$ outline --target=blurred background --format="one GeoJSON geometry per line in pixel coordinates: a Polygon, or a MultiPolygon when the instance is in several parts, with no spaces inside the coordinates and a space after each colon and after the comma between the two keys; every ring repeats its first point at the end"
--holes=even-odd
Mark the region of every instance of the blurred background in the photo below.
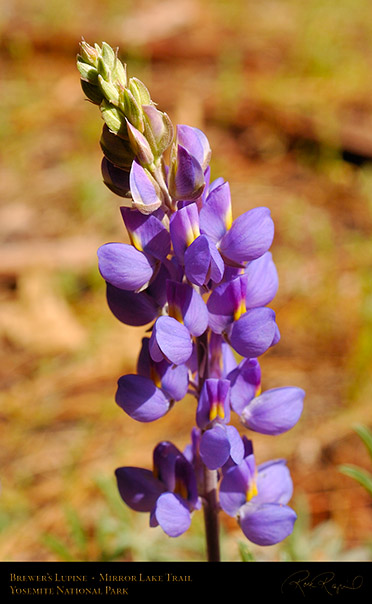
{"type": "Polygon", "coordinates": [[[231,182],[234,216],[261,204],[270,207],[277,230],[272,250],[280,276],[280,291],[272,303],[282,335],[281,343],[262,357],[263,389],[293,384],[306,389],[305,410],[296,428],[276,438],[253,434],[257,463],[277,457],[286,457],[294,480],[293,506],[299,517],[294,534],[281,545],[262,549],[249,545],[233,520],[222,520],[222,555],[224,560],[372,560],[372,497],[359,483],[339,471],[340,464],[355,464],[369,472],[372,460],[353,426],[372,426],[372,8],[369,0],[260,0],[105,0],[32,0],[3,0],[0,18],[1,120],[0,193],[0,397],[0,560],[204,560],[202,514],[194,514],[191,531],[174,541],[148,525],[148,516],[128,511],[117,495],[113,472],[120,465],[151,467],[152,446],[167,438],[181,448],[187,443],[195,412],[190,400],[179,403],[170,415],[150,425],[139,424],[125,415],[114,402],[117,378],[134,370],[143,330],[121,325],[106,308],[104,284],[97,271],[96,250],[103,242],[126,240],[119,210],[121,200],[104,187],[101,177],[99,140],[102,123],[97,107],[84,100],[75,63],[79,40],[117,45],[130,73],[145,81],[155,102],[176,122],[203,128],[213,148],[212,173],[231,182]]]}

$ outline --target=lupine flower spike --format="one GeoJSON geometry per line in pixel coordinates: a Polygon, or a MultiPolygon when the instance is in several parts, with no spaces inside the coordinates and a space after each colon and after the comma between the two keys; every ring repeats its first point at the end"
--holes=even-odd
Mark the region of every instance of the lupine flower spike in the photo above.
{"type": "Polygon", "coordinates": [[[278,543],[292,532],[296,513],[287,505],[292,495],[292,482],[285,461],[280,459],[256,465],[252,442],[231,423],[234,417],[239,420],[242,428],[268,435],[280,434],[292,428],[300,418],[305,392],[294,386],[261,391],[261,367],[258,358],[280,341],[280,335],[274,311],[268,306],[277,292],[278,276],[270,250],[274,235],[274,226],[269,209],[265,207],[252,208],[233,220],[229,183],[222,178],[210,179],[211,148],[208,139],[200,129],[186,125],[173,126],[169,116],[158,109],[145,85],[135,77],[128,78],[126,66],[120,61],[118,52],[105,43],[93,47],[82,41],[77,61],[84,93],[92,103],[98,105],[104,122],[100,143],[103,154],[102,177],[109,189],[123,199],[121,215],[130,243],[108,242],[98,249],[98,267],[107,287],[107,302],[114,316],[124,324],[146,327],[135,373],[119,377],[115,400],[119,407],[135,421],[149,423],[181,408],[187,391],[195,397],[195,426],[191,428],[191,443],[182,451],[166,440],[154,446],[152,470],[128,466],[116,469],[118,489],[123,501],[135,511],[148,513],[150,527],[160,526],[169,537],[177,537],[189,529],[193,513],[204,508],[208,560],[220,560],[218,532],[219,514],[223,512],[236,519],[246,539],[263,546],[278,543]]]}

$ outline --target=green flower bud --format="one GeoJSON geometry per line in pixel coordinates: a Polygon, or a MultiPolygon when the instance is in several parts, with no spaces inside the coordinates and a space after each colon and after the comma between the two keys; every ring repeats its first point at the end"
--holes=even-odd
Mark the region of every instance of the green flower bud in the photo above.
{"type": "Polygon", "coordinates": [[[115,134],[121,136],[123,133],[125,138],[127,138],[127,132],[126,128],[125,117],[121,111],[115,107],[109,102],[104,98],[102,102],[100,107],[102,114],[102,116],[109,129],[115,134]]]}
{"type": "Polygon", "coordinates": [[[104,97],[99,87],[85,80],[82,79],[80,80],[81,84],[82,90],[89,100],[95,104],[100,105],[104,98],[104,97]]]}
{"type": "Polygon", "coordinates": [[[82,58],[78,56],[77,65],[77,67],[79,71],[82,78],[83,79],[97,85],[98,81],[98,74],[97,69],[93,66],[83,62],[82,58]]]}
{"type": "Polygon", "coordinates": [[[133,77],[129,79],[129,88],[134,97],[139,105],[144,105],[153,104],[151,99],[150,94],[147,88],[139,79],[133,77]]]}
{"type": "Polygon", "coordinates": [[[93,48],[83,40],[80,44],[80,56],[82,61],[92,66],[97,67],[98,58],[100,55],[100,51],[99,47],[93,48]]]}
{"type": "Polygon", "coordinates": [[[110,71],[114,68],[116,59],[116,55],[114,51],[107,43],[103,42],[102,45],[102,53],[101,55],[104,62],[109,71],[110,71]]]}
{"type": "Polygon", "coordinates": [[[97,68],[99,75],[101,75],[104,80],[109,81],[110,81],[110,70],[105,62],[102,57],[99,57],[97,63],[97,68]]]}
{"type": "Polygon", "coordinates": [[[132,148],[139,162],[144,166],[150,166],[154,161],[154,156],[148,141],[142,133],[138,130],[127,120],[127,127],[129,139],[132,148]]]}
{"type": "Polygon", "coordinates": [[[143,114],[141,106],[136,100],[131,91],[126,88],[122,91],[121,100],[121,106],[123,107],[123,111],[129,122],[135,126],[140,132],[144,132],[143,114]]]}
{"type": "Polygon", "coordinates": [[[119,102],[119,92],[117,87],[113,83],[105,81],[101,75],[98,75],[98,81],[99,85],[107,100],[113,104],[113,105],[118,106],[119,102]]]}
{"type": "Polygon", "coordinates": [[[145,120],[144,119],[145,127],[144,134],[148,140],[153,151],[156,156],[160,156],[168,148],[172,142],[174,134],[173,124],[167,114],[156,109],[154,105],[143,105],[142,109],[143,109],[145,120]]]}
{"type": "Polygon", "coordinates": [[[127,84],[127,76],[126,65],[121,62],[117,56],[116,58],[114,67],[112,71],[112,77],[113,81],[117,83],[123,88],[125,88],[127,84]]]}

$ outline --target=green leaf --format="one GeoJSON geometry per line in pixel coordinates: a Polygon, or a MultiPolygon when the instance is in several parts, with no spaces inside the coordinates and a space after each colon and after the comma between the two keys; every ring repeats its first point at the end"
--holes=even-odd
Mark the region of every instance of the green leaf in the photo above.
{"type": "Polygon", "coordinates": [[[57,537],[48,533],[43,535],[42,540],[47,547],[54,553],[63,561],[74,561],[75,559],[73,555],[70,552],[66,544],[57,537]]]}
{"type": "Polygon", "coordinates": [[[362,486],[366,489],[368,493],[372,496],[372,475],[368,472],[356,466],[350,465],[339,465],[339,471],[344,474],[352,478],[358,482],[362,486]]]}
{"type": "Polygon", "coordinates": [[[70,507],[66,507],[65,514],[68,525],[71,535],[72,539],[79,549],[85,551],[87,546],[88,540],[85,529],[77,513],[74,509],[70,507]]]}
{"type": "Polygon", "coordinates": [[[240,541],[238,543],[240,556],[243,562],[252,562],[256,561],[254,556],[246,544],[240,541]]]}
{"type": "Polygon", "coordinates": [[[358,435],[364,443],[371,458],[372,460],[372,433],[370,429],[365,426],[361,424],[354,425],[354,429],[358,435]]]}

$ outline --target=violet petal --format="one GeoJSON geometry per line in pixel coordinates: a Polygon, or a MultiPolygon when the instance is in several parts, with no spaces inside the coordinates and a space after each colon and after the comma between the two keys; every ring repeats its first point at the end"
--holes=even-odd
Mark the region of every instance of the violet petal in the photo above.
{"type": "Polygon", "coordinates": [[[117,404],[131,417],[136,420],[142,422],[149,422],[154,421],[165,415],[169,409],[169,401],[162,391],[154,385],[151,379],[135,374],[128,374],[118,379],[118,386],[115,399],[117,404]]]}
{"type": "Polygon", "coordinates": [[[290,535],[293,529],[294,523],[297,517],[295,512],[287,506],[272,503],[260,504],[256,504],[249,502],[240,509],[240,525],[245,536],[253,543],[263,546],[273,545],[281,541],[290,535]]]}

